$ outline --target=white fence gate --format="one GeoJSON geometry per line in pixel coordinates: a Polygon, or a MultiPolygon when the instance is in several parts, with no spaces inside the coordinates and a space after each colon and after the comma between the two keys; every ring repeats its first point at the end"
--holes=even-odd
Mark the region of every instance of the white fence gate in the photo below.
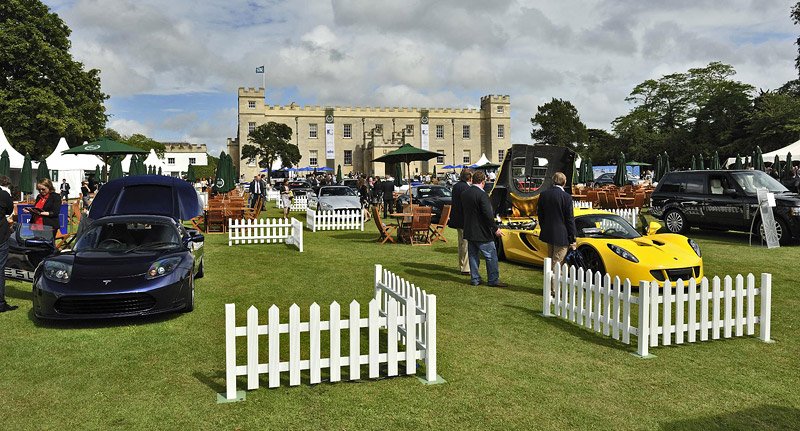
{"type": "MultiPolygon", "coordinates": [[[[387,375],[416,374],[416,360],[424,359],[426,364],[426,379],[435,382],[436,299],[434,295],[425,295],[419,299],[425,304],[424,312],[411,295],[391,294],[387,299],[384,312],[379,298],[372,299],[368,306],[368,317],[361,318],[361,305],[356,301],[350,302],[348,318],[340,318],[340,305],[334,301],[329,308],[329,321],[320,320],[320,306],[315,303],[309,307],[309,322],[300,322],[300,308],[295,303],[290,307],[288,323],[280,323],[280,311],[276,305],[269,307],[267,325],[259,325],[259,310],[253,306],[248,309],[246,326],[236,327],[235,304],[226,304],[226,399],[236,399],[236,376],[247,375],[247,390],[259,388],[259,374],[268,374],[268,387],[280,387],[280,374],[288,371],[290,387],[300,385],[301,371],[308,370],[310,383],[315,384],[322,382],[321,369],[328,369],[331,382],[342,381],[342,368],[347,369],[349,381],[361,379],[361,365],[368,365],[368,378],[380,378],[380,364],[387,363],[387,375]],[[246,337],[247,353],[246,365],[236,365],[236,337],[246,337]],[[262,334],[268,336],[268,363],[259,364],[259,338],[262,334]],[[300,337],[304,332],[309,333],[309,359],[301,359],[300,337]],[[288,361],[281,361],[281,334],[288,334],[288,361]],[[321,341],[322,331],[328,331],[329,349],[327,358],[322,356],[321,341]],[[367,353],[363,354],[361,346],[361,329],[366,329],[368,334],[367,353]],[[380,332],[384,327],[387,331],[386,352],[380,352],[380,332]],[[345,337],[349,351],[342,357],[342,330],[347,330],[345,337]],[[415,330],[407,332],[406,328],[415,328],[422,331],[425,342],[421,343],[415,330]],[[397,349],[402,337],[405,341],[405,352],[397,349]],[[399,369],[399,362],[405,362],[404,370],[399,369]]],[[[376,273],[381,272],[380,265],[376,265],[376,273]]],[[[376,275],[376,293],[379,284],[376,275]]],[[[382,292],[389,292],[381,286],[382,292]]]]}
{"type": "Polygon", "coordinates": [[[364,219],[363,210],[359,209],[340,211],[342,212],[326,211],[315,211],[311,208],[307,208],[306,213],[306,224],[309,229],[315,232],[319,230],[364,230],[364,219]]]}
{"type": "Polygon", "coordinates": [[[551,269],[551,259],[544,261],[543,312],[545,316],[557,316],[629,344],[631,334],[637,337],[637,354],[643,357],[649,356],[649,347],[657,347],[660,334],[662,346],[678,344],[709,340],[709,331],[712,340],[754,334],[756,322],[760,325],[759,340],[770,342],[771,288],[771,273],[762,273],[760,289],[755,287],[755,278],[751,273],[745,278],[741,275],[735,276],[735,284],[730,276],[724,277],[724,290],[720,285],[721,279],[714,276],[710,293],[708,278],[703,278],[699,286],[693,278],[688,283],[681,280],[674,284],[667,281],[662,289],[656,281],[640,283],[638,297],[632,294],[631,282],[627,279],[622,283],[617,276],[612,280],[608,274],[604,275],[565,265],[551,269]],[[755,297],[760,296],[760,315],[755,315],[755,297]],[[631,325],[632,313],[636,313],[637,327],[631,325]],[[554,293],[553,298],[549,293],[550,288],[554,293]]]}
{"type": "MultiPolygon", "coordinates": [[[[290,207],[289,208],[290,212],[302,212],[306,211],[307,207],[307,196],[303,195],[299,196],[296,196],[292,198],[290,207]]],[[[279,209],[283,209],[282,199],[278,198],[276,202],[276,207],[279,209]]]]}
{"type": "Polygon", "coordinates": [[[272,218],[270,219],[245,220],[243,219],[237,220],[229,219],[228,233],[229,235],[229,246],[236,244],[271,243],[285,243],[296,246],[303,253],[303,223],[293,218],[289,220],[280,218],[272,218]]]}

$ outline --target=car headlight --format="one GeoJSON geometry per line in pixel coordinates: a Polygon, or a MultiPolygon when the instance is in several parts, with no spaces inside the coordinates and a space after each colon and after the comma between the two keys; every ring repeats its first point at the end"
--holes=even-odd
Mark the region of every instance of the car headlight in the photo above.
{"type": "Polygon", "coordinates": [[[328,211],[333,210],[333,206],[331,204],[323,202],[320,202],[319,205],[319,209],[322,210],[328,211]]]}
{"type": "Polygon", "coordinates": [[[43,273],[46,278],[53,281],[61,283],[68,283],[71,278],[72,265],[66,263],[55,261],[45,261],[43,273]]]}
{"type": "Polygon", "coordinates": [[[152,279],[160,277],[168,274],[174,271],[177,267],[181,261],[181,257],[171,257],[169,258],[162,259],[153,263],[148,270],[146,276],[147,279],[152,279]]]}
{"type": "Polygon", "coordinates": [[[623,248],[613,244],[607,244],[609,248],[616,254],[625,259],[638,264],[639,261],[634,255],[623,248]]]}
{"type": "Polygon", "coordinates": [[[688,242],[691,247],[698,256],[698,257],[702,257],[700,248],[698,244],[692,239],[688,239],[688,242]]]}
{"type": "Polygon", "coordinates": [[[790,210],[791,216],[796,216],[794,217],[800,216],[800,206],[795,206],[797,207],[791,207],[790,210]]]}

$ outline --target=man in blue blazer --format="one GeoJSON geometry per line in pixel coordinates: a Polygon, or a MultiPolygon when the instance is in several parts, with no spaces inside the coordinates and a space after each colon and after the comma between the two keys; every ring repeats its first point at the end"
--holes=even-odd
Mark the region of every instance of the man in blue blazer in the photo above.
{"type": "Polygon", "coordinates": [[[461,171],[459,181],[452,187],[452,206],[448,226],[457,230],[458,238],[458,244],[459,266],[462,274],[470,274],[468,259],[468,242],[464,237],[464,221],[462,201],[462,194],[471,187],[472,170],[465,168],[461,171]]]}
{"type": "Polygon", "coordinates": [[[488,285],[494,287],[504,287],[508,285],[499,281],[499,270],[498,257],[495,242],[495,237],[500,237],[504,235],[498,227],[494,217],[494,211],[488,196],[484,189],[486,175],[483,171],[475,171],[472,175],[472,186],[461,194],[461,198],[464,221],[464,237],[468,242],[468,254],[471,282],[475,286],[482,284],[479,272],[480,259],[481,255],[485,258],[488,275],[488,285]]]}
{"type": "Polygon", "coordinates": [[[549,255],[554,266],[563,262],[569,248],[576,249],[576,229],[574,221],[572,196],[563,189],[566,183],[566,176],[561,172],[556,172],[553,177],[554,186],[546,190],[539,195],[537,211],[538,221],[540,225],[540,239],[549,245],[549,255]]]}

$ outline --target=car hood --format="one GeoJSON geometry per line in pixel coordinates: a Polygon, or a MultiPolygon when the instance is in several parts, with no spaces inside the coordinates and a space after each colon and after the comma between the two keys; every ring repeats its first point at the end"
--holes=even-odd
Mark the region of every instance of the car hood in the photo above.
{"type": "Polygon", "coordinates": [[[143,176],[131,176],[111,181],[103,186],[97,194],[92,203],[88,217],[94,220],[111,215],[158,215],[167,216],[177,220],[189,220],[201,214],[202,208],[197,192],[191,184],[179,178],[155,175],[145,175],[143,176]]]}
{"type": "Polygon", "coordinates": [[[355,196],[325,196],[318,198],[318,202],[322,204],[323,203],[330,205],[335,209],[345,209],[358,208],[361,206],[359,197],[355,196]]]}
{"type": "Polygon", "coordinates": [[[579,243],[590,243],[603,252],[612,253],[606,244],[612,244],[621,247],[636,256],[639,262],[655,269],[661,269],[681,267],[687,267],[701,265],[702,260],[689,245],[687,237],[676,234],[655,234],[632,239],[586,238],[579,238],[579,243]]]}
{"type": "Polygon", "coordinates": [[[162,258],[176,256],[184,256],[185,252],[175,253],[166,253],[155,251],[124,253],[112,253],[104,251],[82,251],[59,255],[57,260],[73,264],[74,279],[103,279],[129,277],[144,275],[153,263],[162,258]]]}
{"type": "Polygon", "coordinates": [[[800,206],[800,194],[794,193],[776,193],[775,195],[776,201],[776,205],[781,206],[787,206],[789,207],[800,206]]]}

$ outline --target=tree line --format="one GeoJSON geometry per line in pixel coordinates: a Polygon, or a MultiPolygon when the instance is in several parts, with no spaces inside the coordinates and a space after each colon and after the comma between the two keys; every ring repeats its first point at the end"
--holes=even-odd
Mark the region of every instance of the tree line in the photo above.
{"type": "MultiPolygon", "coordinates": [[[[800,79],[791,80],[775,90],[757,90],[754,86],[734,79],[736,72],[733,66],[719,62],[711,62],[706,66],[649,79],[635,86],[626,99],[632,106],[629,112],[612,120],[611,131],[587,128],[581,121],[576,108],[568,101],[555,98],[539,107],[531,121],[533,128],[531,136],[536,142],[571,147],[582,156],[591,158],[594,164],[614,164],[620,153],[624,153],[627,159],[653,163],[657,155],[666,152],[676,167],[690,167],[692,156],[708,159],[717,151],[721,158],[749,155],[758,146],[765,152],[773,151],[800,139],[800,79]]],[[[800,24],[800,1],[791,8],[791,18],[795,24],[800,24]]],[[[796,67],[800,72],[800,36],[797,40],[798,54],[795,60],[796,67]]]]}

